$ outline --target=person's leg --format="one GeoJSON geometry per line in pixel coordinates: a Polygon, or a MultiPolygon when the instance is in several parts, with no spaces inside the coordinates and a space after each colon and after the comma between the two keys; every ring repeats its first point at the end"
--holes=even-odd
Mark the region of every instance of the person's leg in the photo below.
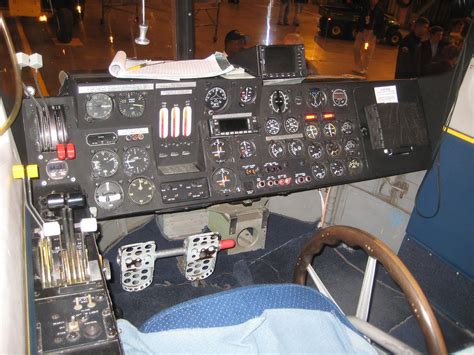
{"type": "Polygon", "coordinates": [[[303,5],[303,4],[299,2],[295,2],[295,13],[293,21],[293,25],[298,26],[300,22],[299,17],[302,11],[303,5]]]}
{"type": "Polygon", "coordinates": [[[280,3],[279,15],[279,19],[278,24],[283,25],[283,24],[287,25],[288,23],[289,6],[290,0],[281,0],[280,3]]]}
{"type": "Polygon", "coordinates": [[[361,55],[361,51],[363,47],[363,45],[364,39],[363,32],[358,32],[355,38],[353,50],[354,60],[355,65],[353,71],[356,72],[360,72],[362,69],[361,55]]]}
{"type": "Polygon", "coordinates": [[[369,65],[369,63],[374,53],[376,44],[376,37],[373,32],[374,31],[370,31],[365,35],[364,45],[362,53],[362,67],[361,65],[362,72],[367,72],[369,65]]]}

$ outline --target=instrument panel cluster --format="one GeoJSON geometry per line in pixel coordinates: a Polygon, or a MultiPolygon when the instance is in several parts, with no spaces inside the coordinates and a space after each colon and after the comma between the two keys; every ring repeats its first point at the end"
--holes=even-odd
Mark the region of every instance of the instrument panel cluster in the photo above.
{"type": "Polygon", "coordinates": [[[62,121],[56,117],[49,126],[40,125],[44,120],[31,101],[25,100],[23,114],[25,127],[41,127],[26,137],[33,144],[28,144],[28,160],[40,164],[40,179],[34,182],[35,193],[50,192],[60,185],[73,184],[87,195],[89,207],[96,207],[98,219],[160,211],[173,211],[205,206],[221,202],[255,198],[364,180],[373,177],[368,158],[368,143],[354,92],[360,82],[304,82],[296,84],[267,84],[256,78],[230,80],[218,78],[179,82],[105,80],[101,82],[84,78],[71,78],[69,84],[69,95],[46,99],[54,112],[65,112],[62,121]],[[36,141],[45,141],[45,136],[49,143],[41,146],[36,141]],[[47,150],[43,146],[57,148],[47,150]]]}

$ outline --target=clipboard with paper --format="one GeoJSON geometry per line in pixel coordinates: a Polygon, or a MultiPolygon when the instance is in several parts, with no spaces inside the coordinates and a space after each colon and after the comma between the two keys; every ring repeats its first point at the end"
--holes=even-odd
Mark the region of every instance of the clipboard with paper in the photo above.
{"type": "Polygon", "coordinates": [[[218,52],[204,59],[199,59],[179,61],[151,61],[128,59],[124,51],[118,51],[109,66],[109,71],[112,76],[119,78],[153,79],[172,80],[176,80],[211,77],[223,75],[235,69],[228,61],[224,54],[218,52]]]}

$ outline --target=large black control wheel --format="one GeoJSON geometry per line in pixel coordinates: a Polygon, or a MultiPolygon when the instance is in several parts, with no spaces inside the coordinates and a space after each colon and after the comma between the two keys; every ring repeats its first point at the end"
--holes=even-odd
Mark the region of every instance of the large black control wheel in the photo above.
{"type": "MultiPolygon", "coordinates": [[[[315,256],[321,253],[325,246],[336,246],[342,242],[351,247],[360,248],[368,254],[369,260],[373,265],[371,272],[366,271],[364,278],[365,284],[367,273],[371,274],[372,281],[367,284],[371,292],[376,262],[380,263],[402,290],[406,297],[414,315],[424,335],[427,348],[430,354],[447,354],[447,350],[442,332],[429,302],[418,283],[404,264],[392,250],[379,239],[362,230],[346,226],[331,226],[317,232],[314,236],[303,248],[297,261],[294,271],[293,282],[298,284],[305,285],[308,273],[315,272],[311,265],[315,256]]],[[[356,314],[356,320],[365,322],[370,304],[370,297],[365,297],[365,319],[361,318],[356,314]]],[[[361,292],[357,313],[359,313],[359,305],[364,305],[361,300],[364,293],[361,292]]],[[[363,290],[367,292],[367,288],[363,286],[363,290]]]]}
{"type": "Polygon", "coordinates": [[[58,26],[57,33],[58,42],[67,43],[71,42],[73,35],[73,29],[74,21],[73,14],[71,10],[67,8],[62,8],[57,11],[58,26]]]}

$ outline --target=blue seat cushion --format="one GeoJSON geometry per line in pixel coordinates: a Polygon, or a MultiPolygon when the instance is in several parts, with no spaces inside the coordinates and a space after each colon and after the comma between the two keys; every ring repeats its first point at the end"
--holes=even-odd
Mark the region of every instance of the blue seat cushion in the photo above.
{"type": "Polygon", "coordinates": [[[165,331],[175,329],[224,327],[240,324],[259,316],[267,309],[278,309],[289,308],[326,311],[334,314],[344,325],[357,332],[353,326],[336,306],[327,298],[313,288],[292,284],[271,284],[267,285],[255,285],[237,288],[211,295],[200,297],[171,307],[156,314],[149,319],[140,327],[140,331],[145,333],[165,331]]]}

